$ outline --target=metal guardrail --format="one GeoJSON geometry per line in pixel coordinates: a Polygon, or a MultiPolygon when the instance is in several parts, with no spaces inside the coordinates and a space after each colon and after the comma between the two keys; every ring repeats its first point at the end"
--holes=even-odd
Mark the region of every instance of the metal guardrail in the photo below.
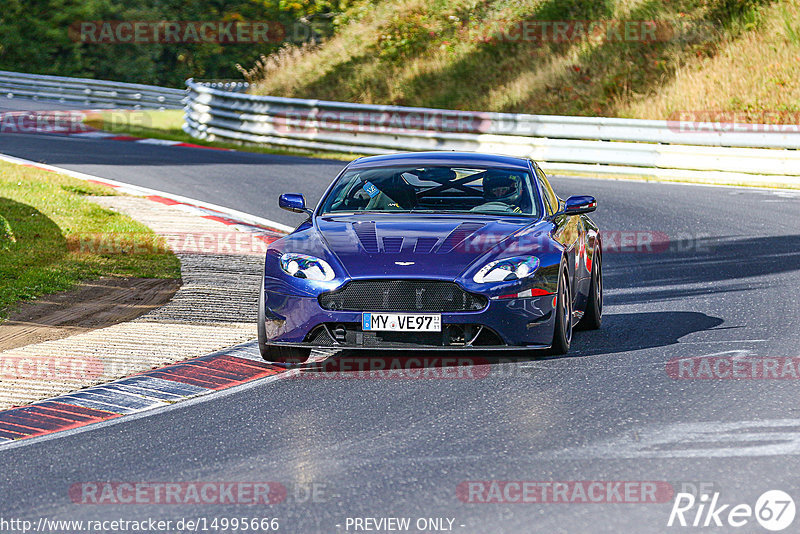
{"type": "Polygon", "coordinates": [[[202,80],[192,79],[194,83],[222,91],[231,92],[245,93],[249,87],[249,83],[239,80],[212,79],[206,80],[202,80]]]}
{"type": "Polygon", "coordinates": [[[17,97],[31,99],[84,104],[88,106],[119,107],[130,109],[179,109],[183,107],[183,100],[186,94],[186,90],[138,84],[80,78],[32,74],[4,71],[0,71],[0,97],[12,98],[17,97]]]}
{"type": "Polygon", "coordinates": [[[191,80],[187,82],[184,130],[195,138],[272,145],[287,148],[370,154],[415,150],[455,150],[480,151],[530,157],[550,171],[566,170],[613,174],[641,174],[670,177],[709,177],[731,181],[784,181],[787,176],[794,183],[800,179],[800,133],[775,133],[770,125],[748,126],[748,131],[741,131],[743,125],[716,125],[716,132],[685,130],[685,125],[665,121],[607,118],[552,116],[454,111],[436,109],[370,105],[252,95],[220,90],[191,80]]]}

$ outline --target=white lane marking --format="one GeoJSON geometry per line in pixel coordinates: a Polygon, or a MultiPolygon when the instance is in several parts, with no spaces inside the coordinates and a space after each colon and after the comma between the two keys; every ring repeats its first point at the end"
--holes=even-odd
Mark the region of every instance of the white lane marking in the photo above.
{"type": "Polygon", "coordinates": [[[621,436],[598,444],[541,453],[538,457],[553,459],[604,459],[627,458],[680,458],[768,456],[800,454],[800,419],[769,419],[756,421],[675,423],[670,425],[635,430],[635,436],[621,436]]]}
{"type": "Polygon", "coordinates": [[[70,137],[87,138],[101,139],[103,138],[114,137],[118,134],[112,134],[107,132],[95,131],[91,131],[87,132],[83,132],[71,134],[70,137]]]}
{"type": "MultiPolygon", "coordinates": [[[[752,193],[758,193],[764,195],[776,196],[781,198],[796,199],[800,198],[800,192],[792,190],[761,190],[757,189],[752,193]]],[[[734,195],[740,195],[747,193],[744,191],[732,191],[727,194],[734,195]]]]}
{"type": "Polygon", "coordinates": [[[295,228],[271,220],[259,217],[229,208],[198,200],[148,188],[125,183],[94,175],[84,173],[4,154],[0,154],[0,160],[12,163],[32,166],[61,173],[84,181],[90,180],[103,182],[116,187],[122,192],[136,196],[159,196],[187,204],[192,204],[201,209],[215,212],[243,222],[269,227],[284,233],[289,233],[295,228]]]}
{"type": "Polygon", "coordinates": [[[679,344],[713,344],[736,343],[761,343],[769,341],[765,339],[754,339],[750,340],[726,340],[704,341],[680,341],[679,344]]]}
{"type": "Polygon", "coordinates": [[[746,358],[752,351],[745,349],[734,349],[736,350],[731,350],[707,354],[677,358],[673,361],[679,361],[702,360],[709,358],[726,355],[730,355],[734,359],[739,359],[746,358]]]}
{"type": "Polygon", "coordinates": [[[672,181],[665,179],[649,179],[621,178],[600,175],[584,176],[572,176],[559,174],[555,173],[546,173],[549,178],[561,178],[581,180],[599,180],[632,182],[650,184],[685,186],[721,188],[750,191],[778,191],[791,193],[796,191],[796,189],[776,187],[771,187],[760,185],[738,185],[688,182],[678,181],[672,181]]]}
{"type": "Polygon", "coordinates": [[[183,143],[180,141],[168,140],[152,138],[146,138],[144,139],[139,139],[134,142],[145,144],[160,145],[171,146],[183,143]]]}

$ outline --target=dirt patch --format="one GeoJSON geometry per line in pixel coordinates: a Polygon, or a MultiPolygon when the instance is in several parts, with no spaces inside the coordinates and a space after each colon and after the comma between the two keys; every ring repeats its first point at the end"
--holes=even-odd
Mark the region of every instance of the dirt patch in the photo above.
{"type": "Polygon", "coordinates": [[[21,306],[0,325],[0,351],[7,350],[35,343],[64,338],[72,335],[129,321],[168,302],[181,285],[180,280],[166,279],[120,278],[104,277],[97,280],[81,284],[74,290],[47,295],[21,306]]]}

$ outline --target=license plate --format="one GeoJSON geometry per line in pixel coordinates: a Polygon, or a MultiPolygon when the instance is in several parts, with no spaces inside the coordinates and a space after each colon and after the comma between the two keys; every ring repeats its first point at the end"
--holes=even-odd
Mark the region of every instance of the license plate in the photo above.
{"type": "Polygon", "coordinates": [[[362,329],[365,331],[410,331],[437,332],[441,331],[441,314],[423,314],[363,313],[362,320],[362,329]]]}

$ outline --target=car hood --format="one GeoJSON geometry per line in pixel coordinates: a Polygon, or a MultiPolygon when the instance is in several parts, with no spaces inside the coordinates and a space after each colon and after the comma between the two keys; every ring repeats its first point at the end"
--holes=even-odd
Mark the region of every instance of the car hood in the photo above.
{"type": "Polygon", "coordinates": [[[482,216],[470,217],[399,215],[382,215],[373,217],[357,216],[317,217],[316,224],[329,250],[338,260],[351,277],[422,277],[456,279],[477,259],[493,249],[496,245],[532,223],[530,219],[515,217],[493,219],[482,216]]]}

